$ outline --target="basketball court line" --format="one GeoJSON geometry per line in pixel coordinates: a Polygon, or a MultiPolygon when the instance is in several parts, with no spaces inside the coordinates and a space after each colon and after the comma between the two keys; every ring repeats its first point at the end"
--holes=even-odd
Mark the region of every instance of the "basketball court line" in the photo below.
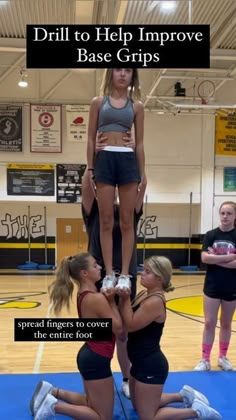
{"type": "MultiPolygon", "coordinates": [[[[40,342],[38,346],[37,354],[36,355],[35,362],[33,370],[33,373],[40,373],[40,367],[44,350],[45,344],[45,342],[40,342]]],[[[52,305],[51,303],[48,307],[47,313],[46,314],[46,318],[49,318],[50,316],[51,311],[52,307],[52,305]]]]}

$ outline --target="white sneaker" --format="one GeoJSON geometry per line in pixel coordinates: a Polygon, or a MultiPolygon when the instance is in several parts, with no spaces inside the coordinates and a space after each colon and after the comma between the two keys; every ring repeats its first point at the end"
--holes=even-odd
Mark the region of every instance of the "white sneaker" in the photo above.
{"type": "Polygon", "coordinates": [[[50,420],[55,419],[55,412],[54,407],[58,400],[53,396],[51,394],[47,394],[43,400],[37,411],[35,415],[34,420],[50,420]]]}
{"type": "Polygon", "coordinates": [[[130,393],[129,386],[129,382],[124,382],[124,380],[121,387],[121,391],[127,399],[130,399],[130,393]]]}
{"type": "Polygon", "coordinates": [[[233,367],[230,361],[224,356],[218,359],[218,366],[222,368],[221,369],[225,371],[229,371],[233,370],[233,367]]]}
{"type": "Polygon", "coordinates": [[[102,288],[105,289],[109,289],[115,287],[116,282],[116,278],[114,274],[114,273],[111,275],[106,275],[103,280],[102,283],[102,288]]]}
{"type": "Polygon", "coordinates": [[[221,420],[222,418],[221,414],[215,410],[211,407],[207,405],[203,402],[197,399],[195,399],[192,405],[192,409],[196,412],[197,416],[197,419],[208,420],[221,420]]]}
{"type": "Polygon", "coordinates": [[[210,362],[209,362],[204,359],[202,359],[197,365],[194,369],[194,371],[206,371],[211,370],[211,366],[210,362]]]}
{"type": "Polygon", "coordinates": [[[44,381],[40,381],[37,386],[33,395],[30,402],[30,410],[33,416],[35,414],[46,395],[52,391],[53,387],[51,383],[44,381]]]}
{"type": "Polygon", "coordinates": [[[117,282],[116,288],[123,289],[129,289],[131,288],[131,284],[129,275],[120,275],[118,279],[118,284],[117,282]]]}
{"type": "Polygon", "coordinates": [[[181,396],[183,397],[183,401],[186,406],[187,407],[191,407],[195,398],[203,402],[207,405],[209,406],[210,404],[208,400],[203,394],[198,391],[187,385],[184,385],[182,389],[180,391],[181,396]]]}

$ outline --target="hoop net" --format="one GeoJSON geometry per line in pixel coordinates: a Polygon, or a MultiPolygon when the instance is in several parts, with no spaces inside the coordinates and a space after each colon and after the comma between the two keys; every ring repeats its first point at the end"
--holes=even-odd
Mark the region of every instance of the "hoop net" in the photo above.
{"type": "Polygon", "coordinates": [[[207,105],[208,102],[206,98],[201,97],[201,104],[203,105],[207,105]]]}

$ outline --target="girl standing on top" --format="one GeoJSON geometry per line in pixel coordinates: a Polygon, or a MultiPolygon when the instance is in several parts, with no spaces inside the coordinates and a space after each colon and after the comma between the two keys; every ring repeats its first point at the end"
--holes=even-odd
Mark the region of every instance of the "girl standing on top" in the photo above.
{"type": "Polygon", "coordinates": [[[138,69],[120,68],[106,70],[103,85],[103,96],[94,98],[91,103],[88,130],[87,165],[93,188],[96,192],[100,218],[100,235],[101,245],[106,274],[103,284],[104,288],[115,284],[115,276],[113,272],[112,252],[113,248],[112,235],[114,220],[114,214],[113,210],[116,186],[118,187],[120,210],[120,225],[122,237],[122,265],[117,287],[129,286],[129,267],[134,245],[134,211],[137,194],[141,184],[145,179],[145,167],[143,142],[144,120],[144,105],[139,101],[140,95],[138,69]],[[107,139],[105,148],[95,155],[95,147],[97,132],[105,133],[107,139]],[[123,138],[125,133],[130,131],[134,124],[135,149],[126,146],[123,138]]]}

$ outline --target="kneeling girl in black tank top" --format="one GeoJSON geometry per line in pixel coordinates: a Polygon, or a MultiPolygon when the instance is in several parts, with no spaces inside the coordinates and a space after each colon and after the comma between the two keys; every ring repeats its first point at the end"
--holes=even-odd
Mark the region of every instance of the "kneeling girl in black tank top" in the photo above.
{"type": "Polygon", "coordinates": [[[130,393],[132,402],[134,407],[137,411],[139,420],[172,419],[176,418],[181,419],[201,418],[208,419],[221,419],[221,415],[209,406],[209,402],[205,396],[187,385],[184,385],[180,391],[174,394],[163,394],[163,387],[168,375],[168,362],[160,347],[160,342],[166,319],[166,303],[164,293],[173,290],[171,282],[172,269],[171,262],[165,257],[152,256],[145,261],[144,265],[144,269],[141,275],[141,284],[144,288],[130,304],[128,291],[120,291],[120,309],[122,317],[128,333],[128,344],[127,342],[128,355],[132,365],[130,372],[130,393]],[[177,407],[172,407],[166,406],[172,402],[183,402],[184,406],[177,407]]]}

